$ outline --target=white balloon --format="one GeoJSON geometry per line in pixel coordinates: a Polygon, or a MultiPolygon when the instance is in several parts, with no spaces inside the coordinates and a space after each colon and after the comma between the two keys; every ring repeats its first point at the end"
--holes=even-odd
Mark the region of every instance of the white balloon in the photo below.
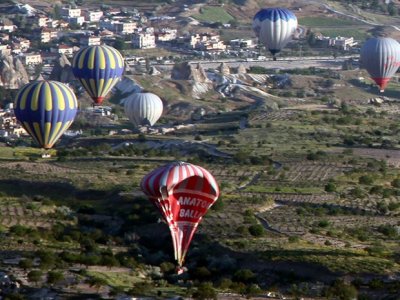
{"type": "Polygon", "coordinates": [[[163,104],[161,99],[157,95],[150,93],[146,92],[144,93],[135,93],[124,101],[124,107],[125,113],[131,122],[137,127],[146,125],[153,126],[161,116],[163,111],[163,104]]]}
{"type": "Polygon", "coordinates": [[[293,35],[296,30],[298,25],[296,16],[290,10],[283,8],[265,8],[267,9],[262,9],[253,17],[253,30],[258,38],[273,55],[275,58],[275,54],[281,51],[292,38],[293,35]]]}

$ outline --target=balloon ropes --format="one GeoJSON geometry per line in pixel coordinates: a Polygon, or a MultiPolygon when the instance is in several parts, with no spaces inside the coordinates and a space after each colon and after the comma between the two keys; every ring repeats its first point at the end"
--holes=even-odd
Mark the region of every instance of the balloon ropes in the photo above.
{"type": "Polygon", "coordinates": [[[259,41],[270,51],[273,56],[273,59],[276,60],[276,54],[282,50],[291,39],[297,28],[298,23],[296,17],[293,12],[285,8],[264,8],[257,12],[253,19],[253,23],[252,27],[259,41]]]}
{"type": "Polygon", "coordinates": [[[37,81],[23,86],[19,91],[15,99],[16,103],[14,111],[17,119],[23,127],[35,141],[39,145],[45,149],[50,149],[70,126],[75,118],[77,110],[77,100],[75,95],[71,89],[65,84],[55,81],[37,81]]]}
{"type": "Polygon", "coordinates": [[[121,78],[124,70],[124,61],[122,56],[119,51],[112,47],[104,45],[99,46],[89,46],[78,51],[74,56],[72,64],[72,69],[73,73],[97,105],[101,104],[106,96],[109,92],[121,78]]]}
{"type": "Polygon", "coordinates": [[[395,39],[379,37],[380,38],[372,38],[366,41],[361,50],[360,57],[360,66],[367,70],[371,77],[380,88],[383,93],[392,76],[396,73],[400,65],[400,45],[395,39]]]}
{"type": "Polygon", "coordinates": [[[145,92],[147,93],[135,93],[124,101],[124,109],[125,113],[134,126],[137,127],[144,125],[153,126],[161,116],[163,111],[163,104],[161,99],[156,95],[151,93],[145,92]]]}
{"type": "Polygon", "coordinates": [[[184,262],[191,241],[199,223],[210,207],[212,206],[219,196],[219,188],[213,176],[205,169],[199,166],[184,162],[173,162],[164,166],[157,168],[145,176],[141,182],[141,188],[151,201],[159,210],[163,218],[169,226],[173,242],[175,258],[180,269],[184,262]]]}

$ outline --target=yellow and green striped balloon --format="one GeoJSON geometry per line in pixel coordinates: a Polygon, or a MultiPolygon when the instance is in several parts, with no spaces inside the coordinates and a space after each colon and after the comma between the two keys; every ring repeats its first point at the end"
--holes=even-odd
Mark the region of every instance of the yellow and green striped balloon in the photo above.
{"type": "Polygon", "coordinates": [[[77,109],[77,100],[73,91],[65,84],[55,81],[38,81],[28,84],[21,88],[16,96],[15,115],[17,119],[34,140],[44,149],[50,149],[68,128],[72,123],[76,115],[77,109]]]}
{"type": "Polygon", "coordinates": [[[96,104],[101,104],[105,97],[108,93],[120,79],[124,70],[124,61],[122,56],[119,51],[112,47],[105,45],[98,46],[89,46],[78,51],[73,58],[72,69],[75,76],[89,94],[96,104]]]}

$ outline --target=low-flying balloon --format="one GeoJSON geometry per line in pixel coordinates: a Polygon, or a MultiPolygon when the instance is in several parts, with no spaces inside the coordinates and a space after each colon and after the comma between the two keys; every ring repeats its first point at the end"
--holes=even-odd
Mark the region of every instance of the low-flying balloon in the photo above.
{"type": "Polygon", "coordinates": [[[94,101],[97,104],[101,104],[108,93],[120,79],[124,70],[124,61],[122,56],[119,51],[112,47],[104,45],[98,46],[89,46],[78,51],[74,56],[72,64],[72,69],[73,73],[94,101]]]}
{"type": "Polygon", "coordinates": [[[125,113],[131,122],[137,127],[142,125],[146,125],[153,126],[161,116],[163,111],[163,104],[161,99],[156,95],[152,93],[145,92],[143,93],[136,93],[132,94],[129,98],[124,101],[124,107],[125,113]]]}
{"type": "Polygon", "coordinates": [[[281,49],[285,47],[287,43],[291,41],[292,37],[296,30],[298,24],[297,19],[293,12],[285,8],[264,8],[257,12],[253,19],[253,23],[252,27],[260,42],[272,53],[274,60],[276,60],[276,54],[281,51],[281,49]]]}
{"type": "Polygon", "coordinates": [[[19,91],[15,99],[16,103],[14,111],[17,119],[34,140],[44,149],[50,149],[67,129],[72,123],[76,115],[77,109],[77,100],[75,95],[71,89],[66,85],[62,83],[54,81],[37,81],[23,86],[19,91]]]}
{"type": "Polygon", "coordinates": [[[143,191],[160,211],[163,218],[169,226],[172,237],[176,261],[181,268],[183,264],[191,241],[199,223],[210,207],[212,206],[219,196],[219,188],[213,176],[205,169],[199,166],[183,162],[173,162],[164,166],[157,168],[145,176],[141,182],[141,188],[143,191]]]}
{"type": "Polygon", "coordinates": [[[378,37],[367,40],[361,49],[360,58],[360,66],[366,69],[372,78],[380,88],[382,93],[392,77],[398,69],[400,64],[400,44],[395,40],[391,38],[378,37]]]}

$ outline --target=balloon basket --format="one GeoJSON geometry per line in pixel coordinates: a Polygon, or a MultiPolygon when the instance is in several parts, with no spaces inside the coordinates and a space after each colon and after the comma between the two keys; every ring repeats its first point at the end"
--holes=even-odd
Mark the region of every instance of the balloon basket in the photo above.
{"type": "Polygon", "coordinates": [[[187,270],[186,268],[178,266],[176,269],[176,274],[179,275],[180,275],[186,272],[187,270]]]}
{"type": "Polygon", "coordinates": [[[51,154],[47,151],[45,150],[43,153],[42,151],[41,158],[45,159],[46,158],[51,158],[51,154]]]}

